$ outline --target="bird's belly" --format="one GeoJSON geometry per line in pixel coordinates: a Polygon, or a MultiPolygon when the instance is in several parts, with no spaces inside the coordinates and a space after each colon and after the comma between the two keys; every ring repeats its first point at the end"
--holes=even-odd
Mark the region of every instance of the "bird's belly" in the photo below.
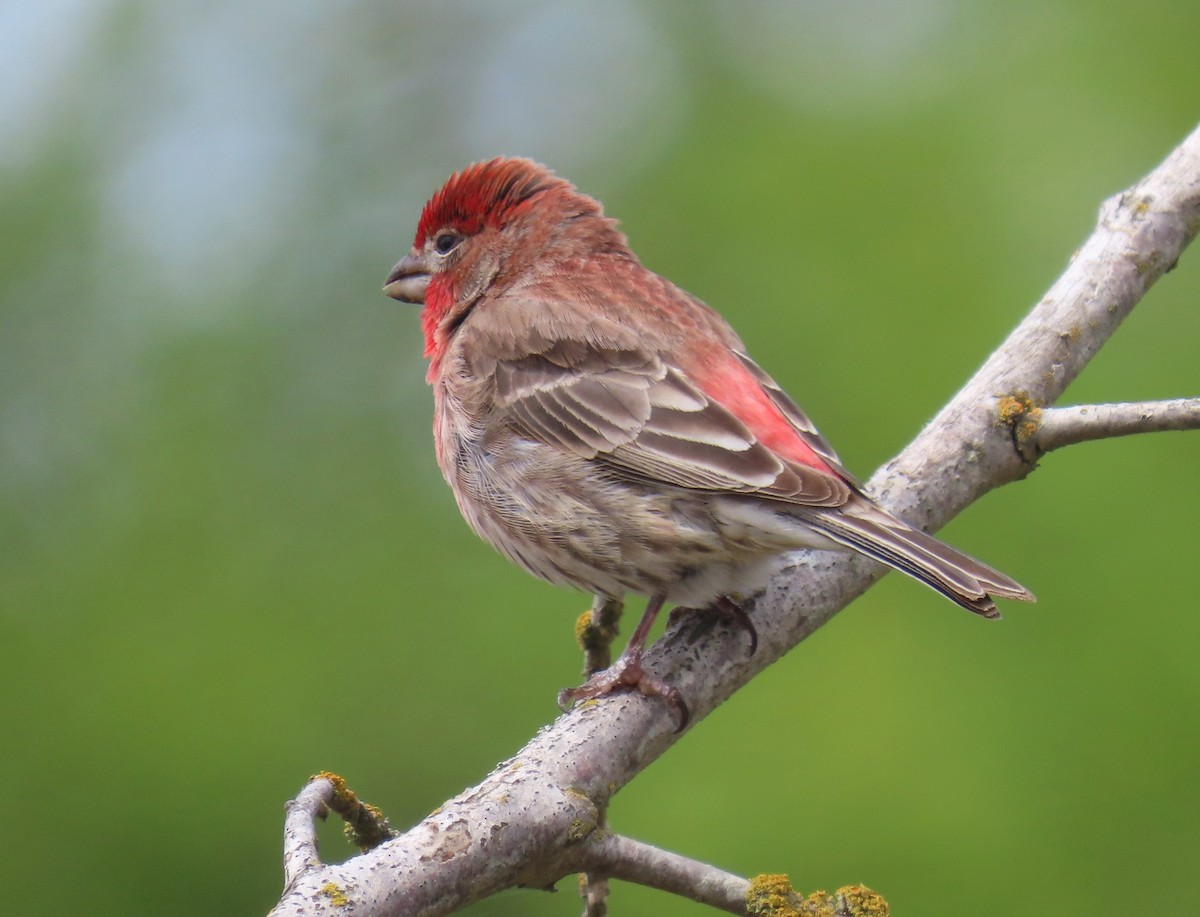
{"type": "Polygon", "coordinates": [[[646,488],[617,476],[601,462],[585,460],[544,444],[516,437],[493,449],[481,440],[452,436],[442,442],[441,465],[463,515],[474,531],[517,565],[545,580],[608,596],[664,593],[672,602],[700,606],[733,592],[748,558],[731,547],[711,513],[709,497],[680,489],[646,488]]]}

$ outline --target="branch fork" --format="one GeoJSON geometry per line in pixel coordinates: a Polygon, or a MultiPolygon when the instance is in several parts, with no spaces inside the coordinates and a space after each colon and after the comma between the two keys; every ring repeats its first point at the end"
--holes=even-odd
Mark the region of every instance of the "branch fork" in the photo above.
{"type": "MultiPolygon", "coordinates": [[[[508,887],[546,887],[573,871],[590,874],[588,914],[604,914],[603,884],[611,877],[647,884],[739,914],[885,914],[855,907],[875,899],[842,888],[825,912],[787,895],[754,897],[754,882],[608,832],[602,816],[612,795],[680,738],[661,704],[635,694],[620,694],[574,709],[543,729],[513,758],[413,827],[340,865],[323,865],[317,857],[314,820],[339,798],[336,781],[326,774],[313,781],[289,804],[285,824],[285,890],[273,915],[443,915],[508,887]]],[[[1063,446],[1109,436],[1200,427],[1200,398],[1146,403],[1052,407],[1156,280],[1173,267],[1200,227],[1200,128],[1142,181],[1104,203],[1097,227],[1050,290],[990,358],[903,452],[873,476],[866,487],[886,509],[928,530],[936,529],[988,490],[1024,477],[1039,457],[1063,446]]],[[[881,576],[880,568],[863,558],[802,551],[794,555],[750,608],[758,635],[758,652],[747,662],[740,636],[723,627],[700,633],[674,624],[645,655],[646,670],[671,680],[687,698],[695,724],[753,677],[818,628],[881,576]]],[[[605,630],[589,653],[588,667],[602,664],[611,638],[605,630]]]]}

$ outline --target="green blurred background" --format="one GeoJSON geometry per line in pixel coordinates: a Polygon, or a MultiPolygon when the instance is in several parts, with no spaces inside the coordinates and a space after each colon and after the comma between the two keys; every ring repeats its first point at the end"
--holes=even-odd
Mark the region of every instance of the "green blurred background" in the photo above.
{"type": "MultiPolygon", "coordinates": [[[[866,477],[912,436],[1040,296],[1093,225],[1099,202],[1149,171],[1200,119],[1200,5],[1193,2],[1007,4],[916,2],[581,3],[11,0],[0,5],[0,773],[0,881],[6,914],[263,913],[279,894],[282,805],[315,769],[335,769],[404,827],[483,775],[555,715],[554,692],[579,680],[571,626],[587,599],[529,579],[468,533],[434,464],[417,311],[380,295],[381,280],[409,243],[421,203],[453,168],[501,152],[539,157],[606,203],[645,262],[724,311],[758,358],[808,409],[856,472],[866,477]]],[[[613,802],[616,829],[745,874],[785,870],[803,890],[863,881],[887,894],[898,914],[1083,914],[1166,908],[1200,898],[1200,809],[1196,587],[1199,435],[1169,434],[1074,447],[971,508],[945,535],[1027,583],[1041,600],[989,625],[893,575],[713,715],[613,802]]],[[[1200,252],[1165,278],[1069,393],[1071,402],[1183,396],[1200,390],[1200,252]]],[[[557,895],[515,890],[474,907],[473,915],[574,915],[580,908],[568,879],[557,895]]],[[[613,913],[700,914],[699,906],[618,884],[613,913]]],[[[322,829],[328,858],[350,854],[333,827],[322,829]]]]}

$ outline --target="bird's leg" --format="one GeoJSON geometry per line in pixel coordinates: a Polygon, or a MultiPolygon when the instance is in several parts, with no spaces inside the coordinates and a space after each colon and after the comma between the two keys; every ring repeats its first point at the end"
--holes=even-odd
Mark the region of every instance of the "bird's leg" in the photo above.
{"type": "Polygon", "coordinates": [[[645,645],[652,626],[665,600],[665,595],[657,594],[649,599],[646,608],[625,649],[611,666],[595,674],[579,687],[562,690],[558,696],[559,706],[565,710],[581,700],[601,697],[619,688],[631,687],[648,696],[663,698],[678,714],[677,731],[681,731],[687,724],[690,714],[678,690],[664,681],[647,674],[641,666],[645,645]]]}

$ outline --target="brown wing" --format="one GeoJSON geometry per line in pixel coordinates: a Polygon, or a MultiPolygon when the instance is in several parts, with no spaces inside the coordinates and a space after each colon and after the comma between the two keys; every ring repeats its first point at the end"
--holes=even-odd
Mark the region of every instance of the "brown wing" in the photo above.
{"type": "Polygon", "coordinates": [[[848,500],[853,488],[837,476],[783,459],[761,443],[733,414],[704,395],[678,368],[670,367],[652,352],[638,348],[608,348],[577,341],[557,341],[539,353],[497,363],[495,371],[497,406],[530,436],[588,459],[603,462],[625,477],[694,489],[751,494],[808,506],[840,506],[848,500]]]}

